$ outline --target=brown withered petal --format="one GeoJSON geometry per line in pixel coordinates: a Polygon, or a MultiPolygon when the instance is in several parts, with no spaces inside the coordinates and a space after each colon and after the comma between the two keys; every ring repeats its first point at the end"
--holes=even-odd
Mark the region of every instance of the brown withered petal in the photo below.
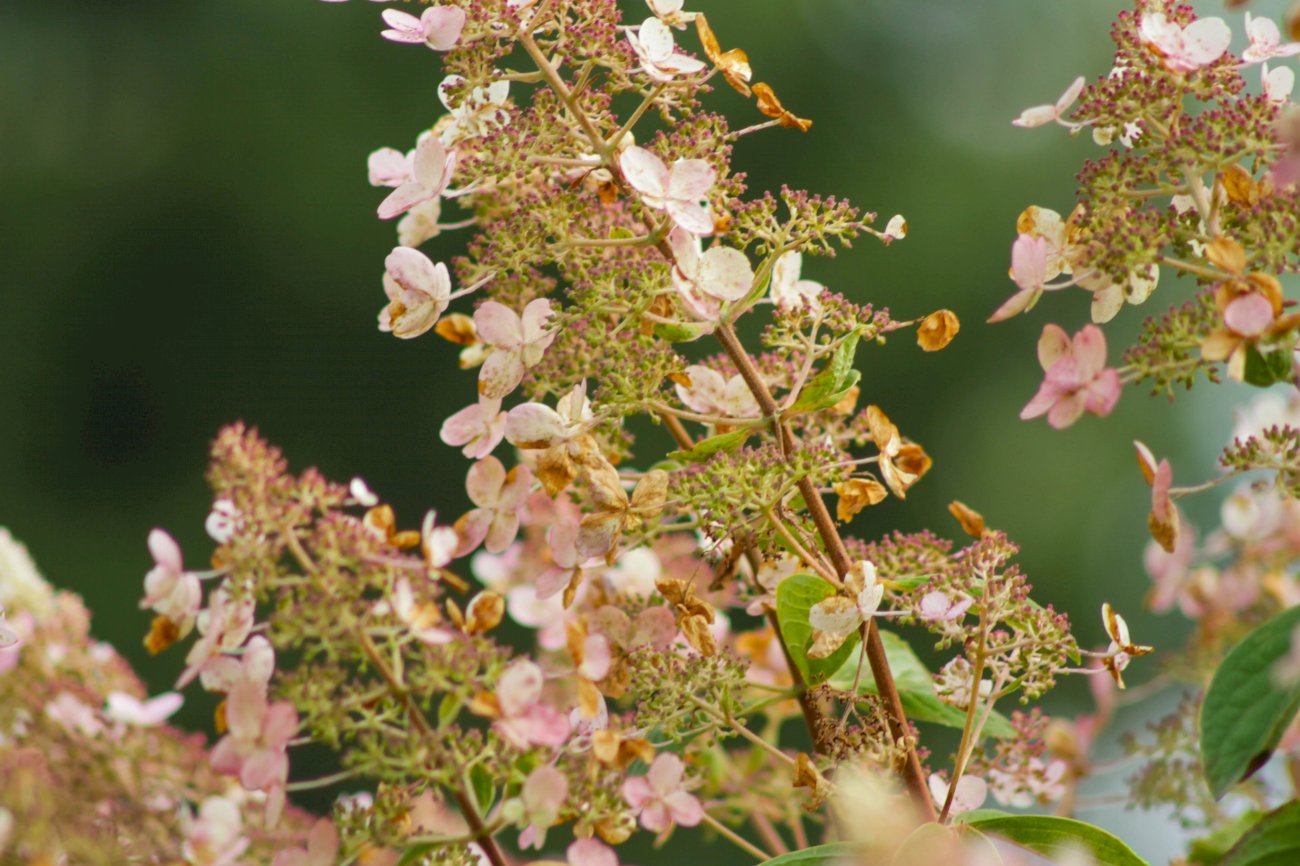
{"type": "Polygon", "coordinates": [[[852,385],[845,393],[841,400],[831,406],[831,411],[835,414],[843,416],[851,415],[855,411],[857,402],[860,394],[860,387],[857,385],[852,385]]]}
{"type": "Polygon", "coordinates": [[[453,344],[464,346],[475,346],[479,341],[475,324],[471,317],[460,313],[452,313],[443,316],[434,327],[435,333],[453,344]]]}
{"type": "Polygon", "coordinates": [[[899,438],[898,429],[878,406],[872,405],[867,407],[867,418],[869,430],[876,447],[882,451],[889,447],[892,442],[899,438]]]}
{"type": "Polygon", "coordinates": [[[501,714],[501,708],[497,696],[492,692],[483,691],[477,694],[468,702],[467,708],[470,712],[478,716],[488,718],[499,718],[501,714]]]}
{"type": "Polygon", "coordinates": [[[1177,510],[1173,508],[1170,512],[1171,517],[1167,521],[1159,518],[1154,511],[1148,515],[1148,528],[1154,540],[1168,553],[1173,553],[1177,544],[1179,528],[1179,519],[1177,510]]]}
{"type": "Polygon", "coordinates": [[[692,615],[682,618],[680,625],[683,636],[691,646],[704,656],[709,657],[717,654],[717,646],[709,626],[711,621],[702,616],[692,615]]]}
{"type": "Polygon", "coordinates": [[[815,766],[807,754],[801,752],[797,755],[794,776],[793,787],[800,788],[809,788],[812,797],[809,802],[805,804],[805,810],[814,811],[819,808],[831,791],[831,784],[815,766]]]}
{"type": "Polygon", "coordinates": [[[227,700],[223,698],[218,704],[214,711],[214,732],[219,736],[225,733],[228,729],[227,704],[227,700]]]}
{"type": "Polygon", "coordinates": [[[594,824],[595,832],[607,843],[611,845],[619,845],[626,841],[636,829],[636,820],[629,812],[623,812],[611,817],[602,818],[594,824]]]}
{"type": "Polygon", "coordinates": [[[628,495],[622,485],[616,469],[602,456],[596,453],[582,464],[582,474],[591,490],[593,503],[598,511],[624,512],[628,507],[629,503],[628,495]]]}
{"type": "Polygon", "coordinates": [[[885,487],[873,478],[852,478],[833,485],[833,490],[839,497],[836,511],[838,519],[842,522],[848,522],[866,507],[877,504],[887,497],[888,493],[885,487]]]}
{"type": "Polygon", "coordinates": [[[752,76],[752,70],[745,52],[740,49],[733,49],[723,52],[719,42],[703,14],[697,13],[695,19],[696,29],[706,56],[722,73],[726,81],[742,95],[748,98],[751,94],[748,84],[752,76]]]}
{"type": "Polygon", "coordinates": [[[617,185],[611,182],[601,182],[598,187],[599,198],[604,205],[612,205],[618,201],[619,193],[617,185]]]}
{"type": "Polygon", "coordinates": [[[1247,282],[1253,290],[1258,292],[1268,299],[1273,310],[1274,317],[1280,315],[1285,300],[1280,282],[1272,275],[1264,273],[1252,273],[1247,276],[1247,282]]]}
{"type": "Polygon", "coordinates": [[[367,510],[363,518],[363,524],[385,539],[390,539],[394,532],[396,525],[395,515],[392,508],[385,503],[367,510]]]}
{"type": "Polygon", "coordinates": [[[900,448],[894,459],[895,464],[906,473],[912,476],[912,481],[908,484],[914,483],[926,474],[932,466],[932,460],[920,445],[915,443],[905,443],[900,448]]]}
{"type": "Polygon", "coordinates": [[[568,583],[565,588],[562,595],[562,605],[566,610],[571,607],[583,580],[583,572],[581,568],[575,568],[568,583]]]}
{"type": "Polygon", "coordinates": [[[175,643],[180,637],[179,627],[165,615],[158,615],[152,620],[150,630],[143,642],[146,649],[152,655],[157,655],[175,643]]]}
{"type": "Polygon", "coordinates": [[[633,490],[629,506],[643,519],[652,520],[658,517],[662,511],[666,500],[667,488],[669,477],[667,472],[663,470],[651,470],[640,479],[633,490]]]}
{"type": "Polygon", "coordinates": [[[536,461],[535,474],[542,484],[548,496],[553,498],[569,486],[577,474],[577,470],[566,446],[562,444],[544,450],[536,461]]]}
{"type": "Polygon", "coordinates": [[[1226,330],[1219,330],[1209,334],[1201,342],[1201,355],[1206,361],[1218,362],[1227,359],[1237,347],[1240,341],[1237,336],[1226,330]]]}
{"type": "Polygon", "coordinates": [[[1292,40],[1300,41],[1300,0],[1298,0],[1290,7],[1285,16],[1285,25],[1288,36],[1292,40]]]}
{"type": "Polygon", "coordinates": [[[943,349],[950,343],[960,330],[960,324],[957,316],[950,310],[944,309],[935,312],[926,317],[919,326],[917,332],[917,343],[924,351],[931,352],[943,349]]]}
{"type": "Polygon", "coordinates": [[[565,622],[566,642],[567,648],[575,666],[580,666],[585,658],[585,642],[588,634],[586,626],[581,620],[570,620],[565,622]]]}
{"type": "Polygon", "coordinates": [[[455,601],[451,599],[447,599],[445,603],[446,611],[448,617],[457,628],[463,631],[465,628],[465,618],[460,608],[455,601]]]}
{"type": "Polygon", "coordinates": [[[621,533],[624,516],[622,512],[600,511],[585,515],[580,522],[579,530],[575,545],[577,552],[583,559],[603,557],[613,550],[621,533]]]}
{"type": "Polygon", "coordinates": [[[393,534],[388,539],[390,544],[399,549],[412,549],[420,546],[422,539],[420,532],[415,530],[404,530],[393,534]]]}
{"type": "Polygon", "coordinates": [[[579,677],[577,686],[578,694],[578,707],[581,718],[590,720],[596,717],[603,702],[601,694],[595,685],[588,680],[579,677]]]}
{"type": "Polygon", "coordinates": [[[964,531],[973,538],[981,538],[986,530],[985,520],[981,514],[959,501],[954,501],[948,505],[949,512],[959,523],[964,531]]]}
{"type": "Polygon", "coordinates": [[[807,132],[813,124],[811,120],[798,117],[785,109],[770,86],[762,82],[753,85],[753,91],[756,97],[759,111],[765,116],[778,120],[781,126],[789,128],[796,128],[803,132],[807,132]]]}
{"type": "Polygon", "coordinates": [[[497,593],[489,590],[478,593],[468,605],[465,628],[466,633],[472,635],[485,633],[497,627],[503,619],[505,604],[503,597],[497,593]]]}
{"type": "Polygon", "coordinates": [[[620,749],[621,736],[615,731],[608,729],[602,729],[592,732],[591,737],[592,754],[599,762],[609,765],[614,765],[620,749]]]}
{"type": "Polygon", "coordinates": [[[1240,165],[1234,163],[1223,169],[1218,177],[1229,200],[1235,203],[1248,206],[1253,206],[1259,201],[1259,187],[1249,172],[1240,165]]]}
{"type": "Polygon", "coordinates": [[[685,388],[691,388],[693,383],[689,376],[683,372],[673,372],[668,375],[668,379],[676,384],[680,385],[685,388]]]}
{"type": "Polygon", "coordinates": [[[1242,275],[1246,265],[1245,252],[1239,243],[1227,237],[1217,237],[1210,241],[1205,248],[1206,258],[1217,267],[1233,275],[1242,275]]]}

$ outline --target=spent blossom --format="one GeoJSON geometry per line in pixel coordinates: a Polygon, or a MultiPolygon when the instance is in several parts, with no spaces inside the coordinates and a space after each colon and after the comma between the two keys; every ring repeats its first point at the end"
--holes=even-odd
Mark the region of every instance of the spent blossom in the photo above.
{"type": "Polygon", "coordinates": [[[552,314],[551,302],[543,297],[527,303],[521,316],[504,305],[494,301],[485,302],[475,311],[474,320],[479,336],[492,350],[482,365],[479,378],[479,391],[485,397],[499,399],[509,395],[520,384],[526,371],[540,362],[545,351],[555,338],[555,330],[547,330],[547,323],[552,314]]]}
{"type": "Polygon", "coordinates": [[[466,490],[472,502],[477,506],[457,521],[456,530],[461,539],[458,552],[462,555],[484,544],[489,553],[501,553],[510,545],[518,531],[522,511],[526,506],[526,500],[533,478],[531,470],[525,465],[516,466],[507,472],[498,458],[490,456],[475,463],[469,470],[466,480],[466,490]]]}
{"type": "Polygon", "coordinates": [[[444,443],[453,446],[463,446],[462,453],[470,459],[481,459],[489,455],[505,436],[507,427],[507,414],[501,410],[501,398],[488,398],[480,395],[478,402],[462,409],[448,417],[443,423],[440,432],[440,437],[444,443]]]}
{"type": "Polygon", "coordinates": [[[442,262],[435,264],[424,254],[408,247],[400,246],[394,249],[385,260],[383,286],[389,302],[379,314],[379,329],[402,339],[410,339],[422,335],[435,325],[451,300],[451,282],[448,270],[442,262]]]}
{"type": "Polygon", "coordinates": [[[499,710],[499,717],[493,728],[518,748],[525,749],[532,745],[558,747],[567,740],[571,729],[567,716],[541,699],[545,677],[541,668],[531,661],[521,659],[513,663],[501,676],[494,694],[499,710]]]}
{"type": "Polygon", "coordinates": [[[270,703],[262,686],[251,682],[240,682],[229,694],[226,701],[227,734],[215,745],[211,754],[212,768],[219,773],[237,776],[245,790],[268,792],[267,813],[268,823],[273,826],[277,821],[284,802],[288,771],[287,745],[297,732],[299,716],[293,705],[286,701],[270,703]]]}

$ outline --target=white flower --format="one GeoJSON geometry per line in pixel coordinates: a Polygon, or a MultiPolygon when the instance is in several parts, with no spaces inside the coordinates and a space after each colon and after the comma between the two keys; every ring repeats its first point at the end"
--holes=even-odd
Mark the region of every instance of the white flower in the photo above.
{"type": "Polygon", "coordinates": [[[352,498],[360,505],[366,507],[372,507],[379,504],[379,497],[371,491],[364,479],[356,477],[351,480],[349,487],[349,491],[352,498]]]}
{"type": "Polygon", "coordinates": [[[1261,67],[1261,74],[1263,91],[1267,99],[1275,103],[1284,103],[1288,102],[1293,91],[1295,83],[1295,73],[1290,67],[1282,66],[1270,70],[1266,62],[1261,67]]]}
{"type": "Polygon", "coordinates": [[[465,79],[457,75],[448,75],[438,86],[439,99],[450,113],[450,119],[440,131],[440,136],[446,144],[451,145],[467,139],[480,136],[493,129],[506,125],[510,118],[507,106],[509,91],[509,82],[503,80],[495,81],[486,88],[474,87],[456,106],[450,103],[450,91],[464,83],[465,79]]]}
{"type": "Polygon", "coordinates": [[[619,157],[620,167],[628,183],[641,195],[643,203],[648,207],[659,210],[665,210],[676,225],[695,235],[710,235],[713,231],[713,220],[707,205],[701,203],[716,182],[716,170],[704,159],[678,159],[669,167],[655,155],[646,149],[634,145],[626,148],[619,157]]]}
{"type": "Polygon", "coordinates": [[[627,38],[640,61],[642,70],[652,79],[662,83],[672,81],[677,75],[689,75],[705,70],[706,64],[685,54],[677,52],[670,29],[663,21],[653,17],[645,20],[637,31],[627,30],[627,38]]]}
{"type": "Polygon", "coordinates": [[[1163,13],[1143,14],[1139,28],[1139,34],[1142,41],[1159,56],[1164,66],[1171,71],[1179,73],[1191,72],[1215,62],[1225,53],[1231,40],[1231,30],[1223,19],[1215,17],[1198,19],[1184,28],[1170,20],[1163,13]]]}
{"type": "Polygon", "coordinates": [[[769,296],[773,303],[783,311],[796,310],[806,306],[814,313],[820,310],[820,296],[825,290],[824,285],[811,280],[801,279],[802,254],[796,251],[785,252],[778,258],[773,268],[769,289],[769,296]]]}
{"type": "Polygon", "coordinates": [[[6,607],[14,611],[25,611],[40,620],[52,609],[53,596],[51,587],[39,572],[26,547],[15,539],[7,528],[0,527],[0,607],[6,607]]]}
{"type": "Polygon", "coordinates": [[[1270,59],[1291,57],[1300,54],[1300,43],[1295,42],[1283,44],[1279,27],[1272,19],[1265,17],[1252,17],[1251,13],[1245,12],[1245,28],[1251,43],[1242,53],[1242,59],[1248,64],[1260,63],[1270,59]]]}
{"type": "Polygon", "coordinates": [[[159,725],[175,713],[183,703],[183,698],[178,692],[165,692],[151,699],[142,701],[127,693],[114,691],[107,695],[105,715],[112,720],[133,726],[147,727],[159,725]]]}
{"type": "Polygon", "coordinates": [[[1062,122],[1063,115],[1070,109],[1081,93],[1085,85],[1085,78],[1081,76],[1076,78],[1054,104],[1035,106],[1024,110],[1019,117],[1012,121],[1012,124],[1024,128],[1035,128],[1054,122],[1070,125],[1062,122]]]}
{"type": "Polygon", "coordinates": [[[742,251],[719,244],[703,252],[700,238],[681,229],[675,229],[668,238],[677,265],[672,270],[672,284],[690,311],[701,320],[712,322],[719,318],[722,303],[741,300],[747,295],[753,283],[754,275],[748,259],[742,251]]]}

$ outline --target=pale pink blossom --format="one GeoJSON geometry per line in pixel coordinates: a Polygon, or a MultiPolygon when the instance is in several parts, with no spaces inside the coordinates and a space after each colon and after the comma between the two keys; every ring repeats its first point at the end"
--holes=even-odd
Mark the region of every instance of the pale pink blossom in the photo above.
{"type": "Polygon", "coordinates": [[[421,535],[422,552],[427,566],[431,569],[441,569],[450,563],[455,557],[460,541],[455,529],[450,526],[436,526],[436,511],[430,510],[426,515],[422,524],[421,535]]]}
{"type": "Polygon", "coordinates": [[[386,148],[375,151],[368,159],[369,178],[372,185],[396,187],[378,206],[377,213],[380,219],[388,220],[407,212],[418,205],[437,199],[445,193],[452,179],[456,162],[456,153],[446,147],[440,138],[429,131],[420,137],[414,150],[404,156],[398,151],[386,148]]]}
{"type": "Polygon", "coordinates": [[[90,738],[98,736],[103,731],[103,724],[94,708],[69,692],[61,692],[44,706],[45,715],[52,721],[58,724],[71,734],[78,734],[90,738]]]}
{"type": "Polygon", "coordinates": [[[204,800],[199,809],[198,817],[192,817],[186,811],[183,821],[184,838],[182,852],[185,862],[194,866],[230,866],[237,861],[250,844],[243,834],[241,813],[237,804],[230,799],[214,796],[204,800]]]}
{"type": "Polygon", "coordinates": [[[238,600],[233,599],[224,587],[213,592],[209,598],[207,608],[198,615],[197,624],[201,637],[192,647],[186,659],[186,668],[177,681],[176,688],[180,689],[187,685],[224,652],[238,649],[248,636],[254,624],[255,602],[249,594],[238,600]]]}
{"type": "Polygon", "coordinates": [[[241,784],[248,791],[262,790],[267,793],[267,824],[274,827],[283,806],[289,766],[287,752],[288,743],[296,735],[299,717],[292,703],[283,700],[270,705],[263,687],[251,682],[241,682],[234,687],[226,701],[227,734],[218,741],[211,752],[210,761],[213,770],[220,774],[238,776],[241,784]]]}
{"type": "Polygon", "coordinates": [[[379,313],[379,329],[402,339],[409,339],[420,336],[433,327],[450,302],[451,282],[447,266],[440,262],[435,264],[421,252],[407,247],[398,246],[386,258],[383,286],[389,302],[379,313]]]}
{"type": "Polygon", "coordinates": [[[591,634],[586,637],[583,644],[583,660],[576,670],[579,675],[594,682],[604,679],[608,674],[612,660],[611,649],[609,641],[605,636],[598,634],[591,634]]]}
{"type": "Polygon", "coordinates": [[[1104,334],[1095,325],[1086,325],[1072,339],[1058,325],[1050,324],[1045,327],[1038,346],[1039,362],[1045,372],[1045,378],[1037,393],[1019,414],[1024,421],[1046,414],[1050,425],[1058,429],[1069,426],[1085,411],[1104,417],[1112,411],[1119,398],[1121,387],[1118,372],[1105,366],[1106,346],[1104,334]]]}
{"type": "Polygon", "coordinates": [[[1272,19],[1264,16],[1253,17],[1250,12],[1245,12],[1245,29],[1251,44],[1242,52],[1242,59],[1248,64],[1261,63],[1270,59],[1291,57],[1300,54],[1300,42],[1282,43],[1280,28],[1272,19]]]}
{"type": "Polygon", "coordinates": [[[153,698],[142,701],[127,693],[115,691],[107,694],[105,716],[112,720],[125,724],[142,727],[150,727],[158,725],[170,718],[183,704],[183,696],[176,692],[165,692],[153,698]]]}
{"type": "Polygon", "coordinates": [[[663,572],[663,566],[657,553],[651,547],[638,547],[623,553],[613,567],[606,570],[605,575],[607,581],[615,591],[622,595],[647,598],[656,592],[656,582],[663,572]]]}
{"type": "Polygon", "coordinates": [[[147,574],[144,581],[145,595],[140,604],[141,609],[151,609],[171,620],[184,634],[192,627],[202,603],[202,592],[199,580],[194,574],[184,572],[180,548],[173,538],[162,529],[153,529],[148,536],[148,546],[155,565],[147,574]]]}
{"type": "Polygon", "coordinates": [[[397,224],[398,241],[401,246],[418,247],[426,241],[439,235],[445,229],[451,227],[441,223],[441,199],[432,198],[413,207],[404,214],[397,224]]]}
{"type": "Polygon", "coordinates": [[[1149,13],[1142,16],[1139,28],[1139,35],[1143,43],[1159,57],[1166,68],[1176,73],[1188,73],[1214,63],[1227,51],[1231,38],[1231,30],[1223,19],[1215,17],[1199,19],[1184,27],[1168,19],[1164,13],[1149,13]]]}
{"type": "Polygon", "coordinates": [[[490,553],[499,553],[505,550],[515,538],[533,479],[532,471],[525,465],[518,465],[508,472],[497,458],[490,456],[475,463],[467,474],[466,489],[470,499],[477,507],[466,514],[457,523],[457,530],[462,540],[457,554],[463,555],[483,544],[490,553]]]}
{"type": "Polygon", "coordinates": [[[926,593],[921,599],[919,606],[920,617],[923,621],[932,622],[952,622],[961,619],[974,602],[974,598],[959,593],[959,599],[955,601],[943,592],[935,590],[926,593]]]}
{"type": "Polygon", "coordinates": [[[322,818],[313,825],[307,836],[306,848],[296,848],[282,850],[273,858],[271,866],[336,866],[338,861],[339,841],[337,832],[330,820],[322,818]]]}
{"type": "Polygon", "coordinates": [[[445,52],[455,46],[463,30],[466,18],[465,13],[461,8],[453,6],[430,6],[425,9],[419,18],[396,9],[387,9],[380,14],[389,28],[381,33],[384,38],[394,42],[414,44],[424,43],[434,50],[445,52]]]}
{"type": "Polygon", "coordinates": [[[1261,67],[1261,75],[1263,92],[1269,101],[1280,104],[1289,101],[1295,85],[1295,72],[1290,67],[1280,66],[1271,70],[1265,62],[1261,67]]]}
{"type": "Polygon", "coordinates": [[[619,866],[618,857],[614,849],[593,838],[577,839],[566,849],[567,866],[619,866]]]}
{"type": "Polygon", "coordinates": [[[212,508],[205,521],[205,530],[211,539],[220,544],[225,544],[235,535],[239,528],[240,515],[232,500],[225,498],[220,498],[214,501],[212,508]]]}
{"type": "Polygon", "coordinates": [[[699,413],[737,418],[758,418],[761,414],[761,410],[752,392],[739,374],[726,378],[712,368],[701,365],[691,365],[686,368],[685,375],[690,381],[690,386],[675,383],[675,390],[680,400],[691,409],[699,413]]]}
{"type": "Polygon", "coordinates": [[[452,446],[463,446],[462,453],[470,459],[480,459],[489,455],[501,441],[507,430],[507,414],[501,410],[501,400],[480,396],[478,402],[462,409],[448,417],[441,426],[440,437],[443,442],[452,446]]]}
{"type": "Polygon", "coordinates": [[[485,397],[499,399],[508,395],[520,384],[526,371],[540,362],[546,349],[555,338],[556,331],[547,329],[547,323],[553,313],[549,299],[539,298],[530,302],[525,306],[522,316],[504,305],[494,301],[486,301],[475,311],[474,320],[479,336],[492,350],[484,362],[479,375],[479,391],[485,397]]]}
{"type": "Polygon", "coordinates": [[[666,24],[680,30],[686,28],[687,24],[696,18],[696,13],[684,12],[683,8],[684,4],[683,0],[647,0],[647,4],[654,15],[666,24]]]}
{"type": "Polygon", "coordinates": [[[710,235],[713,231],[713,220],[707,205],[700,203],[713,187],[716,179],[716,170],[704,159],[677,159],[670,169],[658,156],[643,148],[634,145],[625,149],[619,157],[620,168],[629,184],[641,195],[643,203],[650,208],[665,211],[676,225],[695,235],[710,235]]]}
{"type": "Polygon", "coordinates": [[[1036,128],[1054,122],[1069,126],[1061,120],[1077,100],[1085,85],[1085,78],[1081,76],[1074,80],[1054,104],[1035,106],[1024,110],[1019,117],[1012,121],[1013,125],[1025,128],[1036,128]]]}
{"type": "Polygon", "coordinates": [[[749,260],[740,250],[718,244],[703,252],[700,238],[678,228],[669,235],[669,242],[676,262],[671,274],[673,285],[691,312],[701,320],[712,322],[719,320],[722,304],[741,300],[748,294],[753,284],[754,276],[749,260]]]}
{"type": "Polygon", "coordinates": [[[379,498],[369,487],[363,478],[356,477],[351,480],[349,487],[349,495],[357,504],[367,508],[375,506],[379,504],[379,498]]]}
{"type": "Polygon", "coordinates": [[[684,764],[677,755],[665,752],[658,755],[645,776],[636,776],[626,779],[622,789],[623,797],[638,815],[641,825],[652,832],[663,833],[675,824],[688,827],[696,826],[703,818],[705,812],[698,799],[683,787],[684,764]]]}
{"type": "MultiPolygon", "coordinates": [[[[954,815],[975,810],[981,807],[988,795],[988,786],[984,779],[978,776],[967,774],[961,777],[956,786],[949,813],[954,815]]],[[[936,772],[928,776],[928,785],[934,802],[941,810],[946,803],[950,789],[949,783],[936,772]]]]}
{"type": "Polygon", "coordinates": [[[577,546],[580,527],[576,522],[563,521],[555,524],[548,530],[547,538],[552,566],[544,571],[538,578],[535,586],[537,599],[544,600],[556,595],[573,581],[585,569],[598,568],[604,565],[603,557],[582,557],[577,546]]]}
{"type": "Polygon", "coordinates": [[[504,436],[511,444],[528,449],[550,448],[568,444],[590,428],[594,420],[586,394],[586,382],[581,382],[560,398],[555,409],[539,403],[524,403],[510,410],[505,425],[504,436]]]}
{"type": "Polygon", "coordinates": [[[639,60],[643,71],[654,81],[663,83],[671,81],[677,76],[697,73],[707,68],[704,62],[677,51],[669,26],[659,19],[652,17],[645,20],[637,30],[627,29],[627,38],[639,60]]]}
{"type": "Polygon", "coordinates": [[[509,666],[501,675],[495,691],[502,717],[494,723],[494,729],[519,749],[525,749],[532,745],[558,747],[566,741],[570,732],[570,724],[566,715],[541,700],[544,678],[541,668],[529,660],[521,659],[509,666]]]}
{"type": "Polygon", "coordinates": [[[524,818],[529,824],[520,835],[519,844],[520,849],[540,848],[544,845],[547,829],[557,824],[568,794],[568,780],[564,773],[550,765],[543,765],[534,769],[527,777],[520,792],[520,801],[524,810],[524,818]]]}
{"type": "Polygon", "coordinates": [[[224,693],[229,693],[239,682],[250,682],[265,689],[275,671],[275,652],[269,641],[261,635],[253,635],[237,655],[223,654],[204,667],[200,676],[200,682],[205,690],[224,693]]]}
{"type": "Polygon", "coordinates": [[[1257,292],[1248,292],[1240,295],[1231,301],[1224,310],[1224,322],[1228,329],[1240,336],[1249,338],[1261,336],[1273,323],[1275,316],[1272,304],[1265,296],[1257,292]]]}
{"type": "Polygon", "coordinates": [[[997,322],[1008,319],[1031,308],[1047,287],[1046,282],[1049,278],[1048,264],[1049,244],[1046,237],[1020,233],[1012,248],[1010,275],[1020,290],[997,309],[988,321],[997,322]]]}
{"type": "Polygon", "coordinates": [[[814,313],[820,310],[820,298],[825,289],[824,285],[811,280],[801,279],[802,254],[797,251],[789,251],[780,256],[773,267],[769,290],[769,298],[778,308],[784,311],[796,310],[806,307],[814,313]]]}

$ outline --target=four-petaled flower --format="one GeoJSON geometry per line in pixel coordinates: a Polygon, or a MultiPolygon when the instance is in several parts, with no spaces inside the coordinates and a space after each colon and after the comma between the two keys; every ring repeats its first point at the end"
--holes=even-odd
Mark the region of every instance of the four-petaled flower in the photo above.
{"type": "Polygon", "coordinates": [[[1072,339],[1056,324],[1047,324],[1038,343],[1038,358],[1046,376],[1037,393],[1019,414],[1024,421],[1046,414],[1050,425],[1058,429],[1068,427],[1085,411],[1104,417],[1111,412],[1120,396],[1121,386],[1118,371],[1106,367],[1106,342],[1103,332],[1094,325],[1086,325],[1072,339]]]}
{"type": "Polygon", "coordinates": [[[460,518],[455,525],[460,541],[457,555],[463,555],[483,544],[489,553],[500,553],[508,547],[518,532],[520,517],[533,481],[532,471],[525,465],[518,465],[508,472],[497,458],[490,456],[475,463],[467,473],[466,489],[470,499],[477,507],[460,518]]]}
{"type": "Polygon", "coordinates": [[[716,245],[704,252],[699,237],[679,228],[670,232],[669,241],[676,262],[671,275],[673,285],[690,313],[703,321],[715,322],[719,319],[723,303],[738,301],[747,295],[752,286],[754,275],[748,259],[743,252],[731,247],[716,245]]]}
{"type": "Polygon", "coordinates": [[[408,13],[393,9],[384,10],[381,14],[384,21],[391,28],[380,33],[384,38],[394,42],[414,44],[426,43],[432,50],[445,52],[454,47],[461,35],[466,19],[465,13],[461,8],[453,6],[429,6],[418,18],[408,13]]]}
{"type": "Polygon", "coordinates": [[[701,203],[716,182],[716,170],[708,161],[701,159],[678,159],[669,168],[658,156],[645,149],[634,145],[625,149],[619,157],[619,165],[626,180],[641,196],[643,203],[650,208],[665,211],[676,225],[695,235],[708,235],[713,233],[713,219],[707,205],[701,203]]]}
{"type": "Polygon", "coordinates": [[[1184,27],[1168,19],[1164,13],[1149,13],[1142,16],[1139,28],[1139,35],[1143,43],[1160,58],[1165,68],[1177,73],[1187,73],[1212,64],[1226,52],[1231,40],[1231,30],[1223,19],[1215,17],[1199,19],[1184,27]]]}
{"type": "Polygon", "coordinates": [[[760,417],[761,410],[751,391],[740,374],[725,378],[712,368],[701,365],[691,365],[686,368],[684,375],[690,384],[676,382],[675,389],[680,401],[696,412],[739,419],[760,417]]]}
{"type": "Polygon", "coordinates": [[[398,246],[386,258],[383,286],[389,302],[379,314],[379,329],[402,339],[409,339],[420,336],[433,327],[450,302],[451,282],[448,270],[442,262],[435,264],[424,254],[408,247],[398,246]]]}
{"type": "Polygon", "coordinates": [[[676,754],[662,752],[655,759],[646,775],[627,778],[622,789],[623,797],[638,814],[641,825],[652,832],[665,832],[675,824],[688,827],[696,826],[703,819],[704,811],[698,799],[683,787],[684,764],[676,754]]]}
{"type": "Polygon", "coordinates": [[[439,137],[430,132],[421,134],[415,149],[406,155],[390,148],[383,148],[372,153],[368,159],[369,177],[371,185],[395,188],[378,206],[377,213],[380,219],[387,220],[400,215],[423,203],[436,200],[445,193],[452,179],[456,162],[456,153],[448,150],[439,137]]]}
{"type": "Polygon", "coordinates": [[[480,459],[489,455],[501,441],[507,430],[507,414],[501,410],[501,400],[480,396],[478,402],[462,409],[447,418],[440,429],[440,437],[444,443],[454,446],[463,446],[462,453],[470,459],[480,459]]]}
{"type": "Polygon", "coordinates": [[[480,337],[492,350],[482,365],[479,378],[479,392],[486,398],[499,399],[511,394],[520,383],[527,369],[540,362],[546,349],[555,338],[556,332],[545,327],[552,313],[550,301],[541,297],[530,302],[525,306],[522,316],[500,303],[493,301],[484,302],[474,313],[474,322],[480,337]]]}
{"type": "Polygon", "coordinates": [[[1245,29],[1251,44],[1242,52],[1242,59],[1248,64],[1261,63],[1270,59],[1291,57],[1300,54],[1300,42],[1282,43],[1280,29],[1272,19],[1267,17],[1253,17],[1250,12],[1245,12],[1245,29]]]}
{"type": "Polygon", "coordinates": [[[654,81],[662,83],[672,81],[677,75],[690,75],[701,71],[706,68],[705,62],[676,51],[673,37],[668,25],[655,16],[645,20],[637,30],[628,29],[627,38],[640,61],[642,70],[654,81]]]}
{"type": "Polygon", "coordinates": [[[297,732],[298,716],[293,704],[288,701],[269,703],[263,686],[250,682],[240,682],[226,698],[226,719],[230,730],[214,747],[210,757],[212,768],[220,774],[238,776],[241,784],[248,791],[261,790],[267,792],[267,825],[274,826],[284,805],[288,766],[287,745],[297,732]]]}

